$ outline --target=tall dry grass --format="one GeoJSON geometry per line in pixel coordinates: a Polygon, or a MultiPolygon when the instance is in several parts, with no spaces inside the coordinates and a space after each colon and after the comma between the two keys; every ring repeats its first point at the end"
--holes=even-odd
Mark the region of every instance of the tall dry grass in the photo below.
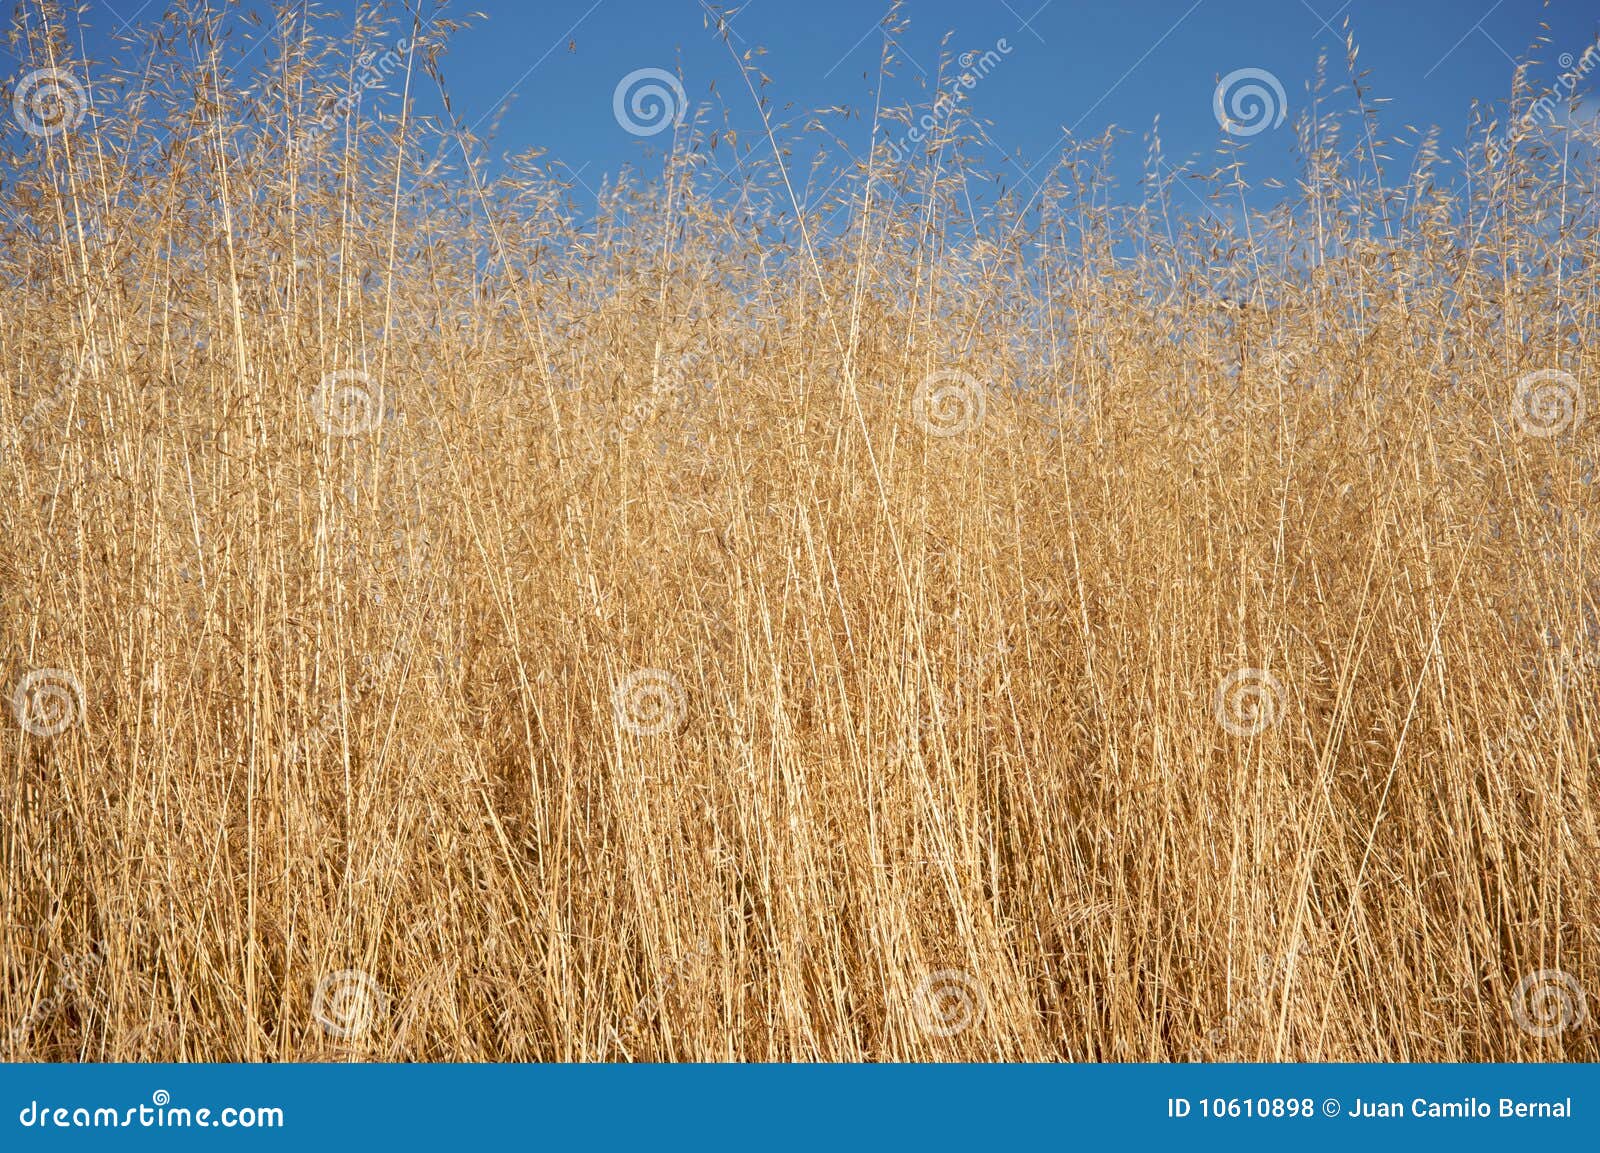
{"type": "MultiPolygon", "coordinates": [[[[493,179],[460,120],[416,111],[440,83],[449,20],[372,13],[343,41],[293,5],[254,26],[186,5],[117,64],[76,60],[74,25],[53,5],[27,5],[13,46],[32,66],[68,69],[94,101],[70,132],[10,138],[0,250],[0,593],[7,715],[0,736],[0,1021],[12,1058],[73,1060],[794,1060],[1595,1059],[1600,996],[1600,632],[1595,571],[1600,297],[1594,150],[1520,122],[1528,84],[1452,152],[1433,137],[1367,140],[1360,111],[1299,120],[1301,179],[1274,211],[1250,210],[1241,157],[1174,169],[1152,136],[1144,187],[1109,187],[1106,138],[1072,143],[1043,184],[972,211],[963,113],[898,165],[881,148],[903,125],[880,111],[877,155],[834,185],[702,112],[662,138],[658,176],[610,185],[585,221],[558,173],[525,156],[493,179]],[[357,53],[413,41],[381,88],[363,85],[357,53]],[[1373,153],[1411,158],[1403,184],[1376,178],[1373,153]]],[[[1317,108],[1368,107],[1329,80],[1317,108]]]]}

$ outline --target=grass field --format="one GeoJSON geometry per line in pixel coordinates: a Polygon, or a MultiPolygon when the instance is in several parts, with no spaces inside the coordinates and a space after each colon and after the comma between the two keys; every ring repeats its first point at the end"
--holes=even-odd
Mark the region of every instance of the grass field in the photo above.
{"type": "Polygon", "coordinates": [[[812,202],[763,136],[714,142],[745,157],[741,185],[712,188],[712,132],[692,117],[661,138],[658,173],[611,187],[591,220],[534,157],[491,176],[454,122],[415,113],[447,29],[365,17],[362,43],[395,44],[379,95],[311,21],[282,20],[240,69],[204,11],[172,17],[168,44],[120,71],[77,64],[61,11],[32,3],[15,51],[52,76],[18,99],[40,118],[0,164],[0,597],[0,1027],[7,1058],[65,1060],[1596,1060],[1600,954],[1600,506],[1600,259],[1594,149],[1520,115],[1537,92],[1470,126],[1459,149],[1409,133],[1403,184],[1377,181],[1361,113],[1301,120],[1302,176],[1273,211],[1246,210],[1245,170],[1225,153],[1212,174],[1108,189],[1101,138],[1068,149],[1042,194],[970,212],[958,180],[969,126],[958,108],[917,148],[891,149],[905,124],[880,111],[876,158],[812,202]]]}

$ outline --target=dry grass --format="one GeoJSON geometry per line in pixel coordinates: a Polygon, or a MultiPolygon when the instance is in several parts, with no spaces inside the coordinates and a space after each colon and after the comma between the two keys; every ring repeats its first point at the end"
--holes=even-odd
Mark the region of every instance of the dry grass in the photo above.
{"type": "MultiPolygon", "coordinates": [[[[660,179],[609,189],[595,222],[577,225],[561,182],[530,159],[490,181],[479,145],[403,101],[440,81],[427,58],[445,23],[328,132],[311,124],[351,82],[349,51],[294,14],[225,50],[218,16],[173,16],[169,42],[116,70],[72,64],[60,13],[29,4],[15,50],[95,81],[89,118],[8,158],[0,255],[0,590],[5,689],[35,729],[71,710],[57,735],[0,730],[0,1021],[11,1057],[74,1060],[790,1060],[1595,1059],[1600,1008],[1545,1037],[1517,1025],[1518,983],[1547,969],[1600,996],[1600,747],[1595,464],[1600,417],[1600,259],[1593,155],[1516,125],[1477,123],[1461,155],[1412,139],[1409,182],[1381,188],[1356,116],[1299,123],[1304,177],[1279,210],[1242,217],[1243,172],[1229,156],[1209,175],[1154,164],[1146,187],[1111,195],[1100,140],[1070,149],[1033,202],[1003,197],[972,218],[959,114],[910,160],[855,171],[826,196],[755,137],[712,143],[706,116],[664,136],[660,179]],[[1559,368],[1586,389],[1589,419],[1530,436],[1518,379],[1559,368]],[[960,408],[917,404],[919,384],[942,371],[981,383],[983,419],[943,437],[960,408]],[[1238,669],[1265,670],[1256,713],[1218,691],[1238,669]],[[36,669],[68,673],[82,700],[48,699],[36,669]],[[745,167],[711,196],[732,147],[745,167]]],[[[380,50],[411,30],[376,16],[359,38],[380,50]]]]}

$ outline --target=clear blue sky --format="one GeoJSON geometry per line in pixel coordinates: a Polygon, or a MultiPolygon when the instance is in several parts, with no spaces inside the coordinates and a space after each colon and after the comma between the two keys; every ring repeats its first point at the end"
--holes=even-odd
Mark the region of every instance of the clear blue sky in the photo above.
{"type": "MultiPolygon", "coordinates": [[[[969,93],[971,109],[993,123],[986,170],[1004,174],[1024,190],[1047,170],[1066,127],[1083,138],[1115,123],[1133,134],[1122,146],[1116,175],[1130,191],[1142,165],[1142,135],[1159,113],[1168,159],[1210,162],[1223,135],[1212,110],[1217,78],[1241,68],[1265,69],[1281,80],[1289,119],[1244,141],[1252,177],[1289,177],[1294,115],[1301,111],[1319,52],[1328,50],[1330,77],[1345,80],[1342,21],[1349,16],[1374,93],[1389,99],[1382,123],[1391,136],[1407,125],[1442,127],[1447,148],[1461,142],[1472,101],[1504,100],[1516,59],[1540,60],[1532,75],[1547,84],[1561,74],[1560,54],[1579,56],[1600,30],[1600,5],[1593,0],[1155,0],[908,0],[901,11],[911,24],[898,38],[900,62],[884,96],[889,104],[927,100],[943,36],[950,31],[949,52],[993,49],[1003,38],[1011,50],[969,93]],[[1548,47],[1533,47],[1542,21],[1550,25],[1548,47]]],[[[680,72],[691,105],[709,105],[708,126],[732,125],[752,141],[760,124],[728,51],[706,21],[707,10],[698,0],[475,0],[446,9],[458,18],[480,8],[485,15],[457,34],[443,68],[456,110],[482,134],[492,129],[491,157],[540,146],[578,178],[577,195],[627,164],[647,174],[658,167],[667,136],[639,137],[622,130],[613,114],[613,91],[624,74],[650,66],[680,72]]],[[[780,118],[824,106],[845,105],[871,114],[886,4],[877,0],[751,0],[727,7],[737,48],[767,50],[757,63],[773,82],[767,91],[780,118]]],[[[151,22],[167,0],[91,0],[89,46],[117,24],[151,22]]],[[[864,125],[837,125],[844,143],[858,150],[866,138],[864,125]]],[[[1600,78],[1598,67],[1579,86],[1591,94],[1600,78]]],[[[425,88],[418,102],[427,111],[438,104],[425,88]]],[[[436,0],[409,0],[431,13],[436,0]]]]}

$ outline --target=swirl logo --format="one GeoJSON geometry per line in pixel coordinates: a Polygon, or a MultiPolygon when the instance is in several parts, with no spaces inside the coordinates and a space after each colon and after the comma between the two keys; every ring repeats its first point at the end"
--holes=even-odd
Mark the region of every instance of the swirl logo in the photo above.
{"type": "Polygon", "coordinates": [[[12,700],[13,711],[22,729],[35,737],[52,737],[64,731],[78,720],[83,711],[83,693],[81,684],[73,674],[64,670],[47,668],[32,671],[23,676],[15,688],[12,700]]]}
{"type": "Polygon", "coordinates": [[[622,728],[635,735],[650,736],[674,731],[681,725],[686,709],[685,693],[678,679],[672,673],[659,669],[641,669],[631,673],[614,688],[613,701],[617,721],[622,728]]]}
{"type": "Polygon", "coordinates": [[[169,1092],[163,1089],[158,1089],[152,1095],[152,1102],[158,1107],[166,1105],[170,1103],[171,1097],[169,1092]]]}
{"type": "Polygon", "coordinates": [[[19,82],[14,95],[14,113],[23,130],[34,137],[48,138],[70,130],[82,121],[88,109],[88,97],[84,88],[70,72],[62,69],[49,68],[32,71],[19,82]]]}
{"type": "Polygon", "coordinates": [[[621,79],[614,90],[613,109],[616,122],[628,132],[637,136],[652,136],[681,123],[687,114],[688,104],[686,93],[680,81],[672,73],[660,68],[642,68],[629,73],[621,79]]]}
{"type": "Polygon", "coordinates": [[[1215,713],[1218,723],[1233,736],[1247,737],[1257,735],[1276,724],[1283,690],[1279,680],[1265,669],[1243,668],[1225,678],[1216,692],[1215,713]]]}
{"type": "Polygon", "coordinates": [[[1585,401],[1580,383],[1571,374],[1555,369],[1544,369],[1525,374],[1519,380],[1513,404],[1513,416],[1520,429],[1529,436],[1547,438],[1561,434],[1577,427],[1584,419],[1585,401]]]}
{"type": "Polygon", "coordinates": [[[1262,363],[1273,375],[1281,379],[1290,377],[1298,368],[1298,354],[1294,351],[1271,346],[1262,355],[1262,363]]]}
{"type": "Polygon", "coordinates": [[[970,375],[956,370],[946,370],[929,375],[919,385],[913,397],[912,411],[915,421],[927,434],[938,437],[951,437],[966,433],[980,424],[985,414],[986,400],[984,386],[970,375]]]}
{"type": "Polygon", "coordinates": [[[350,437],[374,430],[383,422],[382,392],[363,370],[345,369],[330,373],[323,377],[312,397],[312,414],[318,425],[327,433],[334,436],[350,437]]]}
{"type": "Polygon", "coordinates": [[[1280,125],[1286,116],[1287,102],[1284,88],[1276,76],[1267,70],[1256,68],[1246,68],[1232,71],[1218,83],[1213,96],[1214,117],[1226,133],[1238,137],[1249,137],[1280,125]]]}
{"type": "Polygon", "coordinates": [[[1561,970],[1549,969],[1535,971],[1525,976],[1516,988],[1512,1005],[1512,1015],[1517,1025],[1526,1033],[1541,1038],[1551,1038],[1582,1024],[1587,1015],[1586,995],[1583,989],[1575,978],[1561,970]]]}
{"type": "Polygon", "coordinates": [[[325,1034],[339,1040],[357,1039],[367,1033],[376,1019],[385,1013],[386,999],[382,991],[370,975],[361,970],[345,970],[332,973],[322,978],[315,990],[312,1007],[313,1015],[325,1034]]]}
{"type": "Polygon", "coordinates": [[[918,1026],[929,1035],[944,1037],[953,1036],[977,1024],[985,1014],[985,1000],[982,990],[975,978],[962,970],[941,970],[929,974],[918,985],[914,993],[913,1011],[918,1026]]]}

